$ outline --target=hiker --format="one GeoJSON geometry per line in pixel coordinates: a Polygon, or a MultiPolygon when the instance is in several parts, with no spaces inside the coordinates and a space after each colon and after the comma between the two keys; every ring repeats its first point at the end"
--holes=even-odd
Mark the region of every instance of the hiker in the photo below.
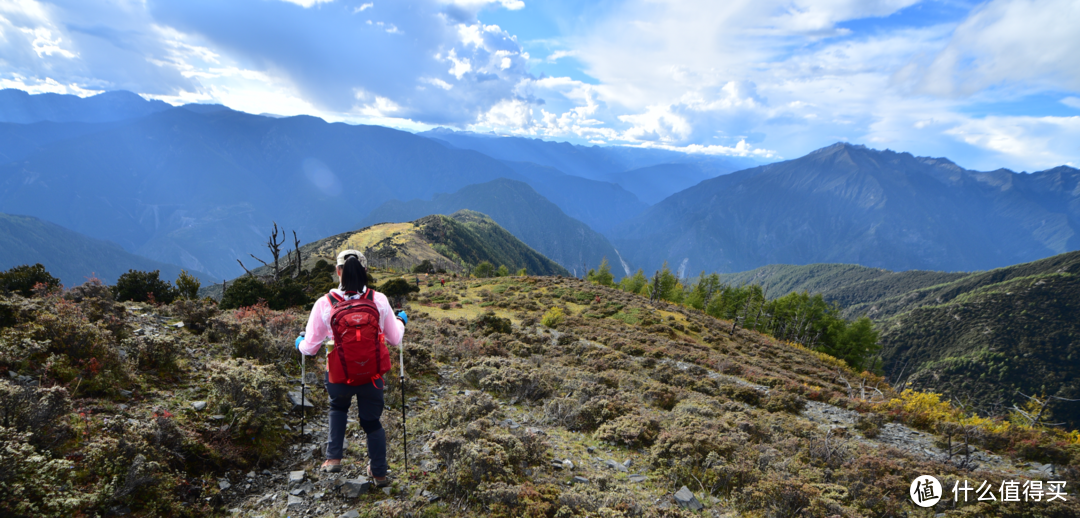
{"type": "Polygon", "coordinates": [[[314,304],[304,334],[296,339],[296,347],[304,355],[313,356],[317,354],[324,340],[333,337],[334,344],[327,357],[326,389],[330,398],[329,425],[325,462],[319,468],[325,472],[340,472],[348,410],[355,395],[360,423],[367,436],[368,465],[367,472],[379,488],[390,485],[386,455],[386,435],[380,421],[383,410],[385,381],[382,376],[391,369],[389,353],[381,338],[393,345],[401,344],[405,325],[409,319],[403,310],[395,314],[386,296],[367,288],[367,260],[360,251],[346,250],[338,253],[336,271],[340,281],[339,287],[332,290],[314,304]]]}

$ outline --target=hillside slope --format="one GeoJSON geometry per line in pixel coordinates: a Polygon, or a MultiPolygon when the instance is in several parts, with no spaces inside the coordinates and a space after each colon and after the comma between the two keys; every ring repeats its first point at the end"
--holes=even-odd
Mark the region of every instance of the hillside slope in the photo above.
{"type": "MultiPolygon", "coordinates": [[[[1020,394],[1080,399],[1080,251],[1022,265],[973,274],[952,282],[876,302],[867,312],[880,317],[882,353],[887,375],[910,382],[914,386],[941,392],[968,402],[983,413],[998,413],[1014,404],[1022,405],[1027,400],[1020,394]]],[[[1080,428],[1080,403],[1054,403],[1052,421],[1065,422],[1069,428],[1080,428]]]]}
{"type": "Polygon", "coordinates": [[[407,386],[388,376],[382,420],[395,482],[385,493],[367,485],[363,432],[351,422],[342,473],[320,473],[328,404],[317,370],[324,357],[307,359],[307,416],[288,402],[301,372],[292,340],[307,314],[253,307],[219,313],[184,302],[165,307],[109,302],[107,293],[84,288],[78,301],[0,298],[0,326],[8,340],[0,341],[1,388],[6,400],[28,404],[2,406],[12,425],[0,430],[0,443],[12,468],[3,481],[21,499],[0,499],[0,515],[26,514],[27,505],[47,509],[35,516],[105,515],[113,508],[133,516],[308,516],[330,518],[347,513],[363,516],[580,516],[909,516],[944,513],[984,517],[1078,515],[1078,499],[1010,502],[942,499],[933,509],[917,508],[908,495],[914,477],[930,473],[947,484],[964,479],[998,488],[1004,480],[1061,480],[1073,486],[1080,461],[1068,436],[1037,430],[995,430],[968,424],[980,450],[933,434],[959,426],[949,407],[895,391],[875,376],[852,372],[835,360],[688,310],[573,279],[512,277],[426,284],[410,299],[404,351],[407,386]],[[62,328],[95,338],[90,350],[32,338],[62,328]],[[98,355],[79,383],[59,384],[89,353],[98,355]],[[553,306],[564,312],[561,321],[537,322],[553,306]],[[58,483],[65,498],[52,498],[58,483]],[[400,411],[407,411],[407,437],[400,411]],[[21,410],[40,403],[38,413],[21,410]],[[102,307],[115,318],[101,319],[102,307]]]}
{"type": "Polygon", "coordinates": [[[754,168],[710,179],[665,199],[612,231],[612,240],[628,261],[651,271],[665,261],[672,265],[686,265],[688,271],[734,272],[772,264],[846,263],[893,270],[976,271],[1029,261],[1080,248],[1080,170],[1064,167],[1027,175],[1003,171],[988,173],[969,172],[944,159],[933,159],[839,143],[797,159],[754,168]]]}
{"type": "MultiPolygon", "coordinates": [[[[181,267],[156,261],[129,253],[114,243],[94,239],[51,223],[29,216],[0,214],[0,271],[19,265],[40,263],[54,276],[60,279],[64,285],[71,287],[81,284],[91,277],[96,277],[108,284],[114,284],[119,276],[131,269],[146,271],[160,270],[162,279],[171,281],[176,279],[181,271],[181,267]]],[[[197,271],[189,271],[193,276],[206,278],[206,274],[197,271]]]]}
{"type": "MultiPolygon", "coordinates": [[[[851,265],[773,265],[746,272],[721,276],[722,281],[729,284],[761,284],[774,298],[795,290],[821,294],[825,300],[841,307],[841,314],[849,319],[865,315],[873,319],[881,333],[883,367],[887,378],[964,401],[985,414],[997,415],[1026,401],[1022,394],[1077,399],[1080,395],[1080,317],[1080,252],[1070,252],[1045,259],[984,272],[954,273],[918,271],[894,272],[851,265]]],[[[1051,421],[1062,421],[1070,428],[1080,428],[1080,404],[1056,401],[1051,421]]]]}
{"type": "MultiPolygon", "coordinates": [[[[426,260],[439,267],[454,271],[462,271],[463,266],[472,267],[483,261],[491,262],[494,266],[505,265],[514,272],[524,268],[533,275],[568,275],[565,269],[519,240],[485,214],[463,209],[448,215],[428,215],[409,222],[375,224],[315,241],[299,247],[305,268],[321,259],[331,263],[336,260],[337,253],[346,249],[361,250],[372,266],[408,269],[426,260]]],[[[257,274],[267,272],[266,267],[252,270],[257,274]]]]}
{"type": "MultiPolygon", "coordinates": [[[[596,268],[605,256],[613,264],[618,264],[618,254],[605,237],[590,228],[582,222],[568,216],[555,205],[540,195],[526,183],[505,179],[499,179],[489,182],[467,186],[452,194],[438,194],[432,200],[390,201],[374,209],[360,224],[367,225],[378,223],[410,221],[430,214],[449,214],[465,209],[485,213],[501,226],[534,249],[580,277],[589,268],[596,268]]],[[[615,271],[617,278],[622,276],[623,271],[615,271]]]]}

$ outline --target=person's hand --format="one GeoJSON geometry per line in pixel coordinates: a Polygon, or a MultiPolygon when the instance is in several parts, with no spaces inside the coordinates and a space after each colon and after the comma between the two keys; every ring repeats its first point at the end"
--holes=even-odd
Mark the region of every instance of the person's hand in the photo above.
{"type": "Polygon", "coordinates": [[[408,317],[405,311],[403,310],[398,312],[396,316],[401,320],[403,324],[407,324],[408,322],[408,317]]]}
{"type": "Polygon", "coordinates": [[[298,351],[299,351],[300,344],[302,343],[304,339],[304,335],[301,335],[296,338],[295,342],[295,346],[298,351]]]}

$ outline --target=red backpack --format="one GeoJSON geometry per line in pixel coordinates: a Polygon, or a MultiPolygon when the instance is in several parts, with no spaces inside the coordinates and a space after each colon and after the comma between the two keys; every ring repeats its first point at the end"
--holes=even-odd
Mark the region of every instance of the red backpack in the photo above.
{"type": "Polygon", "coordinates": [[[332,292],[327,296],[332,308],[330,323],[335,345],[326,358],[330,383],[344,383],[355,386],[363,385],[374,382],[391,369],[391,362],[380,325],[380,313],[374,301],[374,291],[369,289],[358,298],[349,300],[332,292]]]}

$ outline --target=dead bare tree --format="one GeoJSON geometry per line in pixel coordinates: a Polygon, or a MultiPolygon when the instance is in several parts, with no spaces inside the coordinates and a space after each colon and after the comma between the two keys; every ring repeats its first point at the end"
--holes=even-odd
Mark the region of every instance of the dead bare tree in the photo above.
{"type": "Polygon", "coordinates": [[[273,229],[269,239],[267,245],[272,255],[274,264],[274,273],[273,277],[275,281],[279,280],[280,276],[279,258],[280,254],[281,246],[284,242],[284,232],[279,237],[279,229],[275,221],[273,224],[273,229]]]}
{"type": "Polygon", "coordinates": [[[295,230],[293,230],[294,244],[295,252],[296,270],[296,274],[297,278],[302,272],[302,257],[299,248],[299,240],[295,230]]]}
{"type": "Polygon", "coordinates": [[[1040,425],[1047,426],[1059,426],[1066,423],[1046,423],[1042,422],[1044,415],[1053,401],[1076,402],[1080,400],[1063,398],[1056,396],[1044,396],[1042,399],[1017,392],[1022,396],[1032,402],[1037,406],[1038,410],[1034,412],[1029,412],[1019,408],[1015,403],[1011,408],[1027,421],[1029,427],[1035,427],[1040,425]]]}

